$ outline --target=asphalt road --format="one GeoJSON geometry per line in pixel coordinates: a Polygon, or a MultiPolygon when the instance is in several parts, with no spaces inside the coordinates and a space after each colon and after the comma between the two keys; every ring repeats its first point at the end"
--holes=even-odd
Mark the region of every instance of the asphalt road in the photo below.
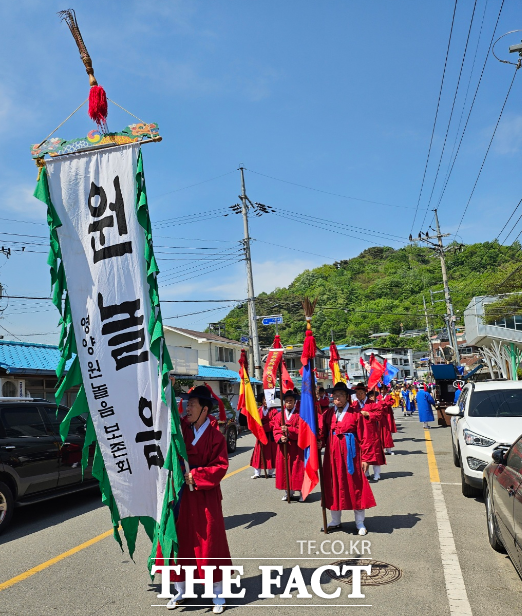
{"type": "MultiPolygon", "coordinates": [[[[522,582],[508,558],[493,551],[488,544],[483,500],[463,498],[460,489],[460,472],[452,463],[449,429],[433,428],[428,443],[423,428],[415,418],[400,419],[394,456],[389,457],[380,482],[372,485],[378,506],[366,513],[370,555],[362,552],[362,539],[356,536],[352,512],[343,513],[343,530],[326,536],[320,530],[322,519],[318,491],[314,492],[306,503],[284,503],[272,480],[250,480],[249,462],[254,439],[250,434],[240,438],[237,451],[230,459],[230,475],[222,482],[223,502],[228,538],[234,563],[245,567],[241,587],[247,590],[244,599],[229,600],[229,609],[239,616],[261,607],[275,614],[315,613],[333,615],[349,612],[396,616],[416,614],[475,616],[519,614],[522,603],[522,582]],[[395,577],[388,584],[362,587],[365,598],[348,598],[352,585],[331,579],[325,573],[321,578],[323,592],[330,593],[341,587],[341,597],[298,599],[294,588],[292,599],[281,599],[292,568],[298,565],[310,593],[310,577],[318,567],[350,558],[363,557],[393,565],[395,577]],[[261,590],[260,565],[284,566],[280,588],[274,587],[274,599],[258,599],[261,590]],[[434,484],[434,460],[427,454],[432,444],[440,483],[434,484]]],[[[0,614],[16,616],[122,615],[164,613],[165,600],[158,600],[160,577],[152,583],[145,567],[151,544],[142,532],[133,562],[111,537],[102,538],[77,551],[73,550],[110,529],[109,515],[95,490],[16,510],[12,525],[0,538],[0,585],[14,579],[15,583],[0,591],[0,614]],[[42,564],[41,571],[29,571],[42,564]]],[[[177,612],[208,613],[211,607],[210,600],[190,600],[177,612]]],[[[365,565],[367,559],[355,563],[365,565]]]]}

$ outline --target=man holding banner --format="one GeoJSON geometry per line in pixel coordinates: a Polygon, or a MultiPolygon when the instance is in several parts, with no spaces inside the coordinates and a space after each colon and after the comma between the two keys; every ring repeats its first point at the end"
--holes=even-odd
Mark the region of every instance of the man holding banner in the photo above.
{"type": "Polygon", "coordinates": [[[365,518],[365,510],[376,505],[372,491],[365,474],[368,468],[369,452],[365,444],[365,422],[369,417],[369,413],[351,404],[352,391],[341,381],[333,387],[333,407],[324,414],[319,433],[321,446],[325,445],[323,468],[324,484],[324,504],[331,512],[331,520],[328,524],[328,531],[341,528],[341,516],[343,510],[354,510],[356,527],[359,535],[366,535],[365,518]]]}
{"type": "MultiPolygon", "coordinates": [[[[222,613],[225,600],[218,595],[222,592],[222,572],[220,566],[232,565],[226,534],[221,502],[222,498],[220,483],[228,470],[228,460],[226,440],[219,430],[213,428],[208,416],[213,406],[214,399],[206,386],[197,386],[189,393],[186,416],[181,423],[183,438],[185,442],[190,470],[185,473],[185,488],[182,494],[176,521],[176,527],[179,548],[177,562],[185,567],[195,566],[194,576],[203,579],[207,576],[203,566],[214,566],[213,576],[214,606],[213,613],[222,613]]],[[[172,578],[175,583],[176,593],[167,605],[167,609],[175,609],[185,598],[185,571],[182,567],[180,574],[173,573],[172,578]]]]}

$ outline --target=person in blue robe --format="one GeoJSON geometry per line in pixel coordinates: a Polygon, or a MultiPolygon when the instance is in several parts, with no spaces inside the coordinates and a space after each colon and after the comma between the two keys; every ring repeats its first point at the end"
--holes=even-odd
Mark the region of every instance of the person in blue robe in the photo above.
{"type": "Polygon", "coordinates": [[[424,422],[424,428],[428,429],[431,427],[428,422],[434,421],[434,417],[432,408],[432,404],[433,405],[437,404],[431,394],[423,389],[419,389],[417,393],[416,398],[417,408],[419,416],[419,421],[424,422]]]}

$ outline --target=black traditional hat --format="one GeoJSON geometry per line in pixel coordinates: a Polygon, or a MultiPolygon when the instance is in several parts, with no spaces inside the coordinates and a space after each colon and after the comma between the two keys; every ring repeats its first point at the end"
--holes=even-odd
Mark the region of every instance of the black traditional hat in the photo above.
{"type": "Polygon", "coordinates": [[[214,399],[211,394],[208,388],[203,385],[194,387],[189,393],[188,396],[188,400],[195,398],[205,402],[205,405],[209,405],[209,410],[212,409],[214,403],[214,399]]]}
{"type": "Polygon", "coordinates": [[[335,384],[332,390],[333,395],[336,391],[340,391],[344,392],[349,398],[355,392],[354,390],[347,387],[346,383],[345,383],[341,381],[335,384]]]}
{"type": "Polygon", "coordinates": [[[297,401],[298,397],[298,393],[297,395],[293,390],[289,390],[283,394],[283,400],[285,400],[290,397],[297,401]]]}
{"type": "Polygon", "coordinates": [[[362,382],[358,382],[354,387],[354,389],[355,391],[360,390],[367,392],[368,390],[367,386],[362,382]]]}

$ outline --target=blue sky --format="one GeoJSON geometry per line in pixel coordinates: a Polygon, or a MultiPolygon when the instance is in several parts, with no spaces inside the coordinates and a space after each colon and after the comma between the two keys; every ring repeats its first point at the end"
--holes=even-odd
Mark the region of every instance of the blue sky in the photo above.
{"type": "MultiPolygon", "coordinates": [[[[276,213],[250,221],[256,293],[287,284],[304,269],[355,256],[370,245],[403,246],[412,226],[434,118],[454,3],[450,0],[357,2],[346,0],[251,0],[114,2],[89,0],[74,6],[98,79],[112,99],[146,121],[158,121],[164,141],[142,148],[157,252],[190,254],[161,254],[160,292],[163,300],[240,299],[246,296],[244,265],[236,254],[243,231],[240,216],[221,216],[221,210],[237,202],[240,189],[239,164],[246,166],[247,192],[251,199],[284,210],[360,228],[358,234],[343,227],[341,234],[276,213]],[[192,261],[195,247],[212,248],[212,261],[192,261]],[[205,211],[196,221],[178,218],[205,211]]],[[[1,3],[0,117],[3,129],[0,151],[0,243],[13,249],[26,245],[25,253],[14,251],[9,261],[0,254],[0,282],[11,296],[49,296],[45,211],[31,196],[37,173],[28,146],[41,140],[88,96],[88,82],[72,37],[55,12],[68,7],[57,1],[21,0],[1,3]]],[[[458,234],[463,242],[485,241],[496,237],[522,195],[519,165],[522,143],[521,83],[518,75],[480,179],[458,234]]],[[[489,59],[461,149],[439,209],[443,230],[455,232],[474,183],[515,68],[489,59]]],[[[500,0],[478,0],[456,105],[432,205],[437,202],[469,85],[461,129],[471,102],[500,7],[500,0]]],[[[474,3],[459,1],[431,157],[414,233],[420,230],[443,144],[474,3]]],[[[1,300],[0,334],[28,341],[56,343],[57,314],[48,301],[1,300]]],[[[167,323],[200,330],[226,314],[225,302],[165,304],[162,310],[167,323]],[[175,316],[219,307],[211,312],[181,317],[175,316]]],[[[55,134],[64,138],[82,137],[93,127],[83,109],[55,134]]],[[[505,0],[496,36],[521,26],[518,1],[505,0]]],[[[109,129],[118,131],[134,120],[115,107],[109,106],[109,129]]],[[[520,40],[519,34],[501,40],[496,51],[507,57],[507,46],[520,40]]]]}

